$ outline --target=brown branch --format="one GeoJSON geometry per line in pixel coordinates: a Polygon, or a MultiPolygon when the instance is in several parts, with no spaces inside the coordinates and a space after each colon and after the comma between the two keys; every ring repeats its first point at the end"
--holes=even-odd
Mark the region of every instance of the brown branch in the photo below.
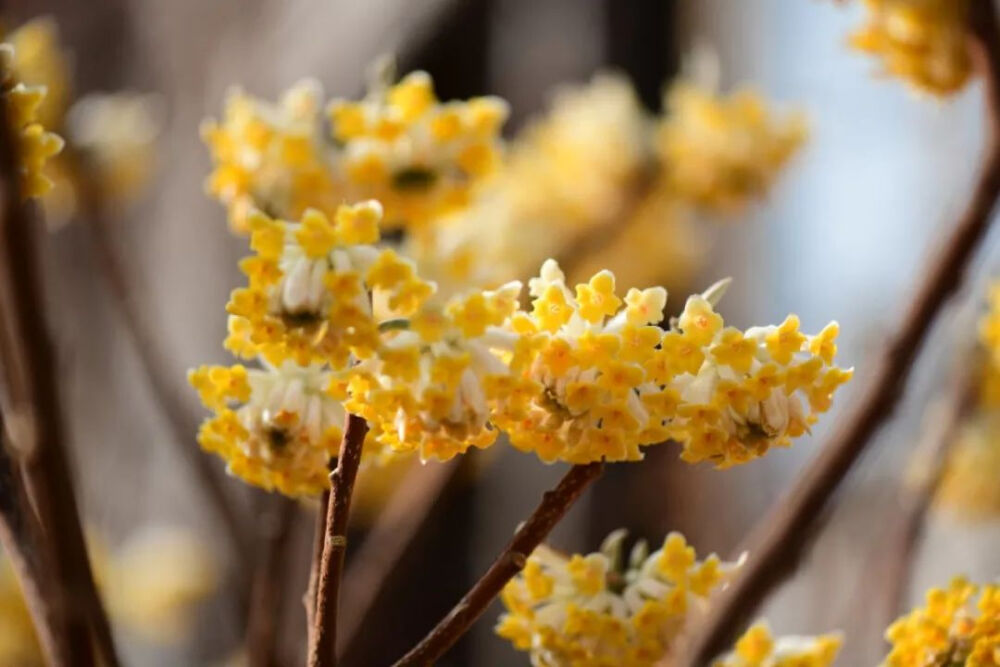
{"type": "Polygon", "coordinates": [[[402,558],[426,521],[443,490],[459,469],[458,460],[453,460],[446,463],[418,466],[409,472],[396,490],[352,559],[344,577],[343,596],[343,608],[351,610],[351,615],[345,618],[338,634],[338,655],[346,655],[352,640],[356,637],[388,577],[402,558]]]}
{"type": "Polygon", "coordinates": [[[119,665],[108,619],[97,591],[88,557],[65,446],[56,359],[45,317],[45,301],[41,286],[35,237],[40,226],[21,197],[16,137],[8,121],[5,105],[0,104],[0,186],[3,203],[0,218],[0,270],[2,274],[2,338],[0,358],[7,395],[6,414],[10,439],[20,455],[24,478],[45,536],[46,556],[53,569],[53,588],[58,591],[67,616],[67,640],[75,665],[94,665],[94,644],[107,667],[119,665]]]}
{"type": "Polygon", "coordinates": [[[47,664],[68,667],[72,664],[72,656],[67,640],[65,610],[59,602],[58,591],[52,590],[53,577],[50,564],[45,562],[42,529],[32,511],[19,469],[11,457],[4,437],[0,436],[0,541],[18,579],[41,648],[47,664]]]}
{"type": "Polygon", "coordinates": [[[844,425],[826,444],[789,493],[754,530],[750,542],[750,560],[728,589],[718,596],[709,615],[692,640],[680,665],[704,665],[731,644],[736,634],[766,595],[793,572],[825,505],[880,426],[887,420],[900,398],[921,345],[937,314],[961,281],[966,267],[987,231],[1000,190],[1000,35],[991,0],[976,0],[972,3],[973,51],[984,82],[988,122],[988,144],[982,169],[967,211],[956,224],[935,261],[929,265],[904,321],[871,372],[870,379],[843,420],[844,425]]]}
{"type": "Polygon", "coordinates": [[[291,531],[297,512],[297,502],[281,495],[269,500],[272,506],[262,522],[261,533],[260,557],[253,576],[246,640],[248,667],[273,667],[276,663],[276,641],[279,615],[283,600],[284,573],[287,567],[291,531]]]}
{"type": "MultiPolygon", "coordinates": [[[[329,491],[324,491],[320,497],[315,522],[312,557],[310,567],[310,574],[306,592],[303,598],[306,613],[307,631],[307,646],[312,646],[314,641],[316,600],[320,570],[325,541],[326,523],[330,497],[329,491]]],[[[331,459],[331,466],[335,465],[335,460],[331,459]]]]}
{"type": "Polygon", "coordinates": [[[601,475],[605,464],[599,462],[583,465],[574,465],[564,476],[556,487],[544,494],[541,502],[527,520],[518,528],[513,537],[491,566],[458,603],[433,629],[429,634],[396,663],[396,667],[428,666],[434,664],[471,626],[485,611],[507,583],[523,569],[529,556],[547,536],[589,485],[601,475]]]}
{"type": "Polygon", "coordinates": [[[137,283],[116,246],[115,235],[100,188],[94,177],[97,171],[80,151],[67,143],[63,157],[77,186],[80,213],[90,235],[99,266],[114,304],[122,319],[139,363],[140,369],[157,405],[164,414],[171,433],[170,440],[189,468],[221,524],[232,551],[238,558],[250,552],[248,539],[232,502],[225,490],[211,458],[205,455],[193,441],[200,420],[183,401],[182,385],[172,380],[179,377],[163,347],[162,342],[148,318],[141,312],[135,297],[137,283]]]}
{"type": "Polygon", "coordinates": [[[340,584],[347,542],[347,532],[352,492],[361,458],[364,441],[369,428],[367,422],[361,417],[351,414],[347,419],[336,468],[331,474],[331,492],[326,521],[326,528],[316,601],[313,642],[310,646],[308,665],[312,667],[333,667],[337,664],[336,647],[336,635],[340,584]]]}

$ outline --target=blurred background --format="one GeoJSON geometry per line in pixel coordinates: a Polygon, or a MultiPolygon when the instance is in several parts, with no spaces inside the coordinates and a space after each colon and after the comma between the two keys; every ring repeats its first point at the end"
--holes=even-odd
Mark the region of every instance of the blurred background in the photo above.
{"type": "MultiPolygon", "coordinates": [[[[720,310],[737,327],[780,320],[795,311],[809,333],[836,319],[841,323],[841,366],[855,366],[860,377],[894,326],[940,234],[963,206],[977,163],[982,135],[978,83],[948,102],[918,98],[897,82],[877,78],[871,60],[846,49],[845,37],[860,20],[861,7],[817,0],[235,0],[158,2],[35,0],[8,2],[4,22],[12,28],[37,15],[53,15],[73,64],[74,90],[153,92],[161,127],[153,156],[153,177],[141,196],[113,213],[113,242],[126,260],[128,288],[161,353],[168,385],[195,420],[201,413],[184,380],[187,369],[202,363],[226,363],[224,303],[239,278],[236,265],[246,244],[227,233],[224,210],[202,192],[211,163],[197,131],[203,117],[218,116],[230,85],[271,100],[301,77],[316,76],[329,96],[360,96],[367,67],[379,54],[396,53],[400,71],[428,70],[442,99],[493,93],[511,102],[510,134],[549,105],[556,85],[587,82],[596,71],[612,68],[630,77],[644,105],[658,110],[662,91],[695,47],[717,52],[722,91],[749,83],[770,100],[807,112],[811,137],[768,196],[732,221],[713,225],[705,258],[683,287],[694,292],[727,275],[735,280],[720,310]]],[[[102,280],[100,259],[84,226],[70,221],[44,239],[46,281],[63,374],[73,456],[86,524],[113,550],[147,525],[175,526],[195,535],[225,576],[220,593],[202,605],[184,640],[169,643],[122,636],[130,665],[222,664],[240,643],[240,615],[232,613],[234,554],[216,546],[220,527],[212,516],[139,365],[136,349],[102,280]]],[[[944,384],[959,339],[969,336],[998,250],[990,242],[961,301],[939,324],[901,410],[863,459],[829,511],[828,522],[795,578],[770,599],[763,612],[781,635],[843,629],[848,638],[839,664],[873,664],[884,651],[880,586],[894,565],[885,558],[885,530],[898,512],[898,486],[917,441],[928,399],[944,384]]],[[[496,448],[463,464],[400,559],[347,651],[345,665],[382,665],[400,656],[462,593],[563,470],[509,449],[496,448]]],[[[588,552],[614,527],[657,543],[670,530],[681,530],[700,552],[731,556],[749,530],[787,489],[851,400],[850,384],[808,438],[751,465],[724,472],[678,463],[674,446],[654,448],[643,465],[613,466],[551,538],[555,547],[588,552]]],[[[1000,526],[933,512],[919,551],[911,596],[960,572],[979,578],[994,577],[1000,526]]],[[[281,664],[300,662],[304,635],[301,605],[312,539],[312,508],[304,507],[285,537],[281,664]]],[[[491,633],[499,608],[487,614],[442,665],[522,665],[524,658],[491,633]]],[[[270,530],[275,501],[228,478],[224,486],[259,532],[270,530]]],[[[381,502],[377,494],[359,516],[357,545],[381,502]]],[[[674,292],[670,300],[678,308],[687,294],[674,292]]]]}

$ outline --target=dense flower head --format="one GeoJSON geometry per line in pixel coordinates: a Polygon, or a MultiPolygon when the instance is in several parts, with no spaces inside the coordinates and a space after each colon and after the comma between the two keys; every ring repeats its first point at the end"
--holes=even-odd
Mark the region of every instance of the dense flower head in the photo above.
{"type": "Polygon", "coordinates": [[[886,638],[893,646],[883,663],[883,667],[913,667],[963,665],[970,667],[995,667],[1000,664],[1000,586],[993,584],[979,587],[962,578],[956,578],[947,589],[931,589],[926,596],[926,605],[915,609],[892,624],[886,632],[886,638]]]}
{"type": "Polygon", "coordinates": [[[2,76],[0,83],[0,94],[6,107],[7,118],[16,134],[18,145],[18,154],[22,196],[28,198],[41,196],[51,188],[52,183],[43,173],[46,162],[63,148],[63,141],[59,136],[49,131],[37,120],[40,107],[46,95],[46,87],[37,85],[29,86],[19,80],[17,73],[15,50],[9,43],[0,44],[0,72],[2,76]]]}
{"type": "Polygon", "coordinates": [[[517,336],[501,327],[517,308],[521,285],[515,282],[494,291],[477,292],[450,299],[445,305],[427,304],[409,322],[406,330],[387,330],[377,354],[350,370],[348,409],[368,419],[381,442],[398,451],[417,451],[422,459],[447,459],[464,452],[471,446],[485,447],[493,443],[499,433],[490,421],[491,412],[499,405],[518,399],[518,379],[511,369],[516,368],[517,336]]]}
{"type": "Polygon", "coordinates": [[[759,198],[769,190],[783,167],[804,142],[808,131],[802,114],[782,116],[773,112],[762,97],[748,88],[722,97],[690,83],[682,82],[671,86],[665,97],[666,112],[658,128],[657,147],[663,165],[665,182],[675,196],[707,212],[719,214],[739,212],[752,200],[759,198]]]}
{"type": "MultiPolygon", "coordinates": [[[[289,496],[315,495],[329,487],[329,460],[338,454],[345,418],[343,406],[329,395],[329,388],[335,378],[331,372],[318,366],[299,366],[290,361],[277,368],[249,369],[243,366],[202,366],[190,372],[189,380],[214,416],[203,423],[197,438],[203,449],[225,459],[230,473],[253,485],[269,490],[277,490],[289,496]]],[[[365,452],[368,460],[377,459],[379,455],[374,445],[366,445],[365,452]]]]}
{"type": "Polygon", "coordinates": [[[967,44],[967,22],[968,0],[864,0],[868,15],[866,23],[850,37],[854,48],[876,55],[881,59],[886,73],[903,79],[920,91],[938,95],[946,95],[958,92],[971,76],[971,64],[967,44]]]}
{"type": "Polygon", "coordinates": [[[413,263],[400,257],[392,248],[377,248],[382,210],[378,202],[370,201],[352,206],[340,205],[332,220],[318,210],[308,209],[296,223],[273,219],[256,210],[246,219],[251,232],[250,245],[256,254],[241,261],[241,269],[248,277],[248,286],[234,291],[227,307],[230,314],[228,349],[248,359],[260,355],[275,364],[291,358],[300,364],[327,362],[336,368],[344,367],[352,357],[369,357],[379,345],[378,327],[372,308],[372,293],[383,295],[389,308],[403,315],[411,314],[434,290],[433,285],[417,277],[413,263]]]}
{"type": "Polygon", "coordinates": [[[757,622],[744,633],[737,642],[734,651],[713,663],[713,667],[829,667],[833,664],[842,643],[842,637],[838,634],[830,634],[818,636],[784,636],[775,638],[766,622],[757,622]]]}
{"type": "Polygon", "coordinates": [[[522,336],[524,376],[535,385],[527,404],[521,401],[502,406],[493,420],[510,435],[511,444],[521,450],[532,451],[545,461],[561,460],[571,462],[638,460],[643,446],[674,440],[683,444],[682,458],[690,462],[711,461],[721,467],[747,462],[807,431],[816,414],[828,409],[833,392],[852,374],[832,365],[835,353],[836,323],[812,338],[799,332],[797,317],[791,316],[779,327],[757,327],[744,332],[726,326],[711,304],[719,293],[690,297],[676,325],[666,332],[660,327],[667,295],[663,288],[630,289],[623,300],[616,294],[614,275],[604,270],[571,292],[558,265],[550,259],[531,283],[532,311],[513,315],[510,327],[522,336]],[[805,396],[811,411],[804,410],[799,396],[805,396]]]}
{"type": "Polygon", "coordinates": [[[276,104],[249,96],[240,89],[234,89],[227,95],[222,121],[208,120],[202,124],[202,137],[209,149],[215,167],[206,182],[206,190],[227,207],[231,228],[238,233],[250,232],[248,218],[255,208],[277,217],[296,219],[311,207],[331,214],[344,199],[343,191],[329,165],[321,119],[322,91],[317,81],[304,80],[289,89],[276,104]]]}
{"type": "Polygon", "coordinates": [[[599,553],[567,556],[542,544],[529,558],[522,572],[506,585],[500,597],[507,610],[501,617],[495,631],[518,649],[528,652],[535,667],[646,667],[666,656],[692,610],[706,608],[708,595],[725,584],[741,563],[724,563],[714,554],[699,562],[694,550],[678,532],[667,536],[661,548],[649,555],[645,543],[638,542],[625,563],[622,552],[624,530],[610,534],[599,553]]]}
{"type": "Polygon", "coordinates": [[[440,102],[434,93],[432,78],[425,72],[416,71],[407,75],[395,84],[380,78],[373,82],[366,97],[359,101],[333,100],[327,108],[333,140],[337,146],[336,160],[354,199],[376,198],[385,206],[387,227],[418,228],[467,205],[475,186],[495,172],[500,162],[500,130],[508,114],[507,104],[497,97],[481,97],[463,101],[440,102]]]}

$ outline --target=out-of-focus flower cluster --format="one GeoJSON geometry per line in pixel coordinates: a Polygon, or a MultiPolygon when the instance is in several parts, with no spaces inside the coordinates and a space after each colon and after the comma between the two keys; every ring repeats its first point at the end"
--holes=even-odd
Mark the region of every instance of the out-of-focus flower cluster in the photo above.
{"type": "Polygon", "coordinates": [[[247,218],[252,209],[261,209],[274,216],[295,220],[311,207],[332,216],[339,203],[374,198],[382,202],[387,227],[404,227],[413,232],[466,205],[476,187],[496,170],[500,162],[499,131],[507,115],[506,105],[497,98],[477,98],[462,102],[439,102],[427,73],[414,72],[393,85],[379,76],[362,101],[333,100],[324,109],[319,84],[307,80],[290,89],[276,106],[236,90],[229,94],[222,122],[207,121],[202,134],[210,149],[216,166],[206,185],[209,192],[227,206],[233,230],[243,233],[249,231],[247,218]]]}
{"type": "Polygon", "coordinates": [[[41,108],[46,96],[46,88],[42,85],[28,85],[18,77],[17,56],[14,46],[4,42],[0,47],[0,91],[8,121],[16,134],[22,197],[39,197],[51,189],[52,183],[43,173],[46,162],[63,148],[63,139],[49,130],[39,121],[41,108]]]}
{"type": "Polygon", "coordinates": [[[1000,665],[1000,586],[992,584],[979,587],[962,578],[956,578],[947,589],[931,589],[926,596],[926,605],[915,609],[892,624],[886,632],[886,638],[893,646],[883,663],[883,667],[921,667],[929,665],[964,665],[970,667],[989,667],[1000,665]]]}
{"type": "Polygon", "coordinates": [[[581,279],[603,268],[613,269],[627,287],[663,282],[684,289],[703,259],[709,238],[701,219],[739,212],[752,200],[762,197],[806,137],[805,124],[801,115],[777,115],[758,94],[746,90],[724,97],[692,83],[679,83],[667,90],[664,113],[655,118],[643,110],[628,82],[618,76],[603,74],[584,86],[560,90],[548,114],[529,124],[512,142],[502,173],[464,213],[438,226],[433,244],[421,239],[411,244],[410,253],[445,290],[470,283],[494,287],[513,279],[525,279],[546,257],[572,258],[571,279],[581,279]]]}
{"type": "MultiPolygon", "coordinates": [[[[47,224],[55,229],[73,217],[83,195],[82,188],[95,187],[106,202],[115,205],[129,202],[141,191],[151,177],[155,160],[154,146],[160,123],[156,100],[152,96],[128,92],[92,93],[74,101],[69,60],[61,50],[57,26],[51,18],[43,17],[28,21],[10,34],[8,40],[17,54],[12,66],[15,76],[33,89],[41,89],[45,92],[37,107],[37,120],[43,127],[58,133],[70,143],[73,155],[56,155],[46,164],[45,178],[32,193],[49,192],[43,200],[47,224]],[[93,185],[82,183],[80,169],[86,169],[93,185]],[[74,164],[76,158],[86,159],[86,165],[74,164]]],[[[55,149],[49,138],[47,153],[55,149]]]]}
{"type": "Polygon", "coordinates": [[[971,518],[987,518],[1000,514],[1000,486],[996,481],[1000,475],[1000,285],[994,284],[989,290],[987,311],[980,320],[976,370],[977,391],[973,398],[973,403],[953,436],[956,440],[949,449],[945,467],[936,497],[937,503],[957,510],[961,515],[971,518]]]}
{"type": "Polygon", "coordinates": [[[842,642],[842,637],[838,634],[831,634],[816,636],[784,636],[775,638],[766,622],[758,622],[749,628],[737,642],[734,651],[713,663],[713,667],[829,667],[834,663],[842,642]]]}
{"type": "Polygon", "coordinates": [[[705,607],[710,593],[722,587],[741,563],[724,563],[714,554],[699,562],[694,551],[678,532],[668,535],[660,549],[650,554],[642,541],[633,548],[626,562],[622,554],[624,531],[618,531],[609,536],[598,553],[568,556],[541,545],[528,559],[523,572],[507,584],[500,597],[507,610],[500,618],[496,632],[520,650],[529,652],[532,664],[539,667],[600,666],[645,667],[665,657],[689,615],[705,607]]]}
{"type": "MultiPolygon", "coordinates": [[[[133,635],[155,643],[172,644],[181,642],[191,631],[194,619],[193,610],[216,590],[219,580],[218,567],[205,544],[188,533],[163,526],[154,526],[133,535],[113,554],[92,537],[88,540],[90,555],[98,585],[116,626],[133,635]]],[[[43,657],[28,610],[10,563],[0,553],[0,664],[31,667],[44,665],[43,657]]]]}
{"type": "Polygon", "coordinates": [[[964,87],[971,74],[971,63],[968,50],[968,0],[864,0],[868,16],[865,24],[851,36],[851,44],[855,48],[880,57],[885,73],[903,79],[918,90],[936,95],[950,95],[964,87]]]}
{"type": "MultiPolygon", "coordinates": [[[[522,307],[522,284],[514,279],[484,290],[474,282],[462,290],[442,289],[406,253],[441,247],[446,229],[464,224],[447,213],[469,205],[471,190],[500,164],[499,126],[506,114],[505,104],[492,98],[444,103],[437,101],[428,75],[416,72],[393,85],[379,79],[363,101],[328,104],[329,129],[324,129],[319,90],[314,84],[298,84],[274,106],[234,92],[221,123],[207,122],[203,132],[216,164],[208,189],[227,205],[235,230],[248,234],[253,255],[240,262],[249,283],[232,293],[227,348],[244,359],[260,359],[261,369],[205,367],[190,375],[205,404],[217,414],[202,427],[200,443],[227,460],[230,471],[253,484],[295,495],[314,495],[328,485],[327,465],[337,450],[345,408],[370,422],[366,461],[382,464],[395,455],[417,452],[421,459],[448,459],[473,447],[487,447],[504,431],[514,446],[550,461],[578,462],[640,460],[642,447],[673,439],[683,444],[685,460],[727,466],[753,459],[805,432],[850,373],[834,366],[836,324],[811,338],[800,333],[794,316],[780,326],[739,331],[724,326],[708,297],[693,297],[675,326],[663,331],[666,290],[659,286],[616,294],[615,274],[603,269],[571,290],[556,261],[548,260],[530,284],[530,306],[522,307]],[[401,253],[381,238],[380,226],[405,227],[407,242],[401,253]],[[377,197],[353,206],[339,203],[350,194],[377,197]]],[[[639,112],[630,90],[615,79],[599,79],[582,97],[561,103],[553,119],[528,130],[530,141],[514,151],[500,179],[521,181],[540,230],[570,207],[586,218],[596,200],[578,199],[575,191],[585,183],[603,191],[597,221],[619,214],[625,193],[654,152],[651,121],[639,112]],[[602,161],[597,146],[611,137],[619,162],[602,161]],[[598,175],[579,168],[581,161],[601,166],[598,175]]],[[[725,172],[708,185],[661,168],[655,187],[681,206],[722,209],[761,192],[802,137],[779,126],[750,95],[719,103],[706,96],[681,104],[660,128],[673,159],[696,160],[701,142],[703,170],[725,172]],[[703,139],[681,140],[686,128],[696,128],[703,139]],[[757,172],[750,188],[739,171],[757,172]]],[[[481,201],[492,201],[498,191],[486,187],[481,201]]],[[[517,230],[507,225],[499,232],[514,240],[517,230]]],[[[480,256],[469,256],[475,267],[485,266],[480,256]]]]}

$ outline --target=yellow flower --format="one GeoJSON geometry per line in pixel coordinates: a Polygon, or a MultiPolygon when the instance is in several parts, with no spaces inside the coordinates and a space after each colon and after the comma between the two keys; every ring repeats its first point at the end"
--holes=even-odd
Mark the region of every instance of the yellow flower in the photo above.
{"type": "Polygon", "coordinates": [[[712,667],[831,667],[843,642],[840,634],[830,634],[813,637],[791,636],[774,638],[766,622],[757,622],[740,637],[735,646],[735,651],[714,662],[712,667]]]}
{"type": "Polygon", "coordinates": [[[997,664],[997,651],[1000,646],[1000,587],[991,584],[980,588],[959,577],[952,581],[948,589],[931,589],[926,596],[926,606],[917,608],[894,622],[886,631],[886,638],[893,646],[882,664],[886,667],[916,667],[924,665],[963,665],[988,667],[997,664]],[[978,592],[978,604],[972,605],[978,592]]]}
{"type": "Polygon", "coordinates": [[[433,286],[416,277],[412,263],[398,257],[392,250],[381,250],[357,241],[378,240],[379,203],[372,201],[350,206],[339,206],[333,224],[319,210],[307,210],[298,224],[271,219],[257,211],[246,217],[252,232],[250,243],[257,255],[240,263],[249,280],[248,286],[234,291],[227,308],[231,315],[229,349],[245,358],[260,355],[276,365],[290,358],[301,365],[326,362],[335,368],[343,368],[352,357],[368,358],[378,346],[378,331],[368,292],[384,297],[391,306],[408,314],[433,292],[433,286]]]}
{"type": "Polygon", "coordinates": [[[659,126],[657,149],[664,167],[666,184],[677,197],[709,213],[720,214],[739,212],[754,198],[759,198],[769,190],[781,169],[803,144],[807,134],[806,122],[800,114],[778,117],[770,111],[762,97],[749,90],[742,90],[727,97],[719,96],[683,81],[671,87],[666,94],[665,107],[667,111],[659,126]]]}
{"type": "Polygon", "coordinates": [[[43,170],[48,159],[59,153],[63,146],[62,138],[46,129],[37,119],[46,94],[45,86],[29,86],[20,81],[14,47],[4,42],[0,47],[0,68],[3,78],[0,82],[0,94],[6,107],[8,121],[13,127],[18,143],[17,150],[21,183],[21,197],[32,198],[43,196],[52,186],[52,182],[44,175],[43,170]]]}
{"type": "MultiPolygon", "coordinates": [[[[198,391],[204,404],[215,413],[199,430],[198,440],[203,449],[224,459],[229,472],[250,484],[292,496],[316,495],[329,487],[328,461],[338,453],[345,416],[342,406],[328,394],[327,390],[334,378],[333,373],[316,366],[300,366],[287,362],[280,367],[251,370],[238,366],[228,368],[203,366],[190,372],[189,381],[198,391]]],[[[365,448],[365,461],[377,461],[383,455],[370,435],[365,448]]]]}
{"type": "Polygon", "coordinates": [[[644,541],[636,544],[626,562],[622,550],[625,532],[617,531],[608,536],[598,553],[563,555],[542,544],[529,558],[523,572],[505,586],[501,598],[506,610],[496,626],[497,634],[510,641],[516,649],[529,652],[533,665],[619,665],[623,667],[647,667],[665,657],[683,628],[689,609],[704,609],[709,594],[724,586],[741,563],[721,563],[714,554],[701,563],[695,559],[693,550],[689,549],[665,577],[660,563],[676,558],[664,552],[685,541],[679,534],[671,534],[661,549],[649,555],[644,541]],[[710,585],[694,587],[693,582],[710,580],[710,585]],[[715,576],[705,577],[706,566],[715,576]]]}
{"type": "Polygon", "coordinates": [[[622,303],[615,293],[615,277],[610,271],[604,270],[594,275],[587,284],[576,286],[576,298],[579,305],[579,315],[589,322],[596,323],[615,314],[622,303]]]}
{"type": "Polygon", "coordinates": [[[885,72],[902,79],[918,90],[937,95],[951,95],[963,88],[971,74],[971,63],[967,48],[967,24],[968,0],[864,0],[869,15],[864,26],[851,35],[851,45],[856,49],[873,54],[881,59],[885,72]]]}

